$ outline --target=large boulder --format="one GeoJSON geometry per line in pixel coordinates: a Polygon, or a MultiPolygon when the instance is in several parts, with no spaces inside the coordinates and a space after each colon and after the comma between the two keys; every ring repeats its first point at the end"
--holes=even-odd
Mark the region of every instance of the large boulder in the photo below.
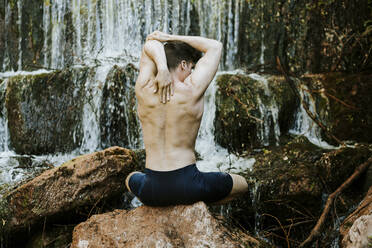
{"type": "Polygon", "coordinates": [[[84,84],[89,70],[77,68],[35,75],[17,76],[9,78],[7,86],[6,99],[6,104],[11,145],[18,154],[41,154],[59,152],[69,152],[76,148],[81,144],[82,134],[81,120],[83,111],[84,84]]]}
{"type": "Polygon", "coordinates": [[[135,91],[134,87],[138,71],[132,64],[129,64],[124,68],[117,66],[113,67],[108,74],[103,88],[100,119],[101,137],[102,147],[118,146],[132,148],[139,148],[141,144],[141,136],[140,125],[137,114],[135,91]]]}
{"type": "Polygon", "coordinates": [[[372,188],[371,186],[368,192],[365,197],[356,210],[345,219],[340,227],[341,241],[342,247],[346,248],[359,247],[370,247],[367,245],[372,245],[372,188]]]}
{"type": "Polygon", "coordinates": [[[104,214],[92,216],[89,220],[76,226],[73,233],[73,240],[71,248],[116,247],[116,248],[125,247],[194,247],[241,247],[238,243],[231,238],[231,234],[210,214],[205,204],[200,202],[190,206],[183,205],[163,208],[158,208],[143,206],[131,211],[119,210],[104,214]]]}
{"type": "Polygon", "coordinates": [[[124,181],[127,175],[136,169],[138,165],[135,154],[131,151],[120,147],[113,147],[102,151],[78,157],[56,168],[50,169],[27,183],[4,195],[0,203],[0,216],[3,221],[1,230],[7,232],[20,230],[25,227],[34,225],[47,216],[49,220],[64,218],[63,213],[70,213],[66,216],[76,216],[80,209],[87,207],[92,211],[92,206],[102,201],[120,196],[125,190],[125,185],[124,181]]]}
{"type": "Polygon", "coordinates": [[[218,89],[216,93],[216,114],[214,123],[215,129],[215,138],[218,144],[226,148],[231,152],[238,153],[242,153],[248,149],[278,144],[281,133],[287,133],[294,115],[297,105],[297,101],[292,90],[282,77],[269,76],[269,77],[256,74],[245,75],[241,74],[222,74],[217,79],[218,89]]]}

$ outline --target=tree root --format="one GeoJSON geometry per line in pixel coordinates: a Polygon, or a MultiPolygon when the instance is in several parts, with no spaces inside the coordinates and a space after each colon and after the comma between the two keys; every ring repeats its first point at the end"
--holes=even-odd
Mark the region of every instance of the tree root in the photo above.
{"type": "Polygon", "coordinates": [[[370,157],[367,161],[357,167],[354,172],[336,191],[329,195],[324,209],[317,223],[306,240],[301,243],[299,247],[304,247],[310,244],[313,240],[317,238],[320,234],[321,229],[325,221],[333,203],[337,196],[345,189],[356,179],[365,171],[366,171],[372,162],[372,157],[370,157]]]}

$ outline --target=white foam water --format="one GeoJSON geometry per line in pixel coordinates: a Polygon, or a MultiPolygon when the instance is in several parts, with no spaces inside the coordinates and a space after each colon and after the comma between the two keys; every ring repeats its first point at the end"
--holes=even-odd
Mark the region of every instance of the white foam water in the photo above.
{"type": "Polygon", "coordinates": [[[12,71],[0,72],[0,78],[4,79],[5,78],[13,77],[14,76],[22,76],[33,75],[37,75],[45,73],[50,73],[53,71],[44,69],[38,69],[40,70],[30,71],[12,71]]]}

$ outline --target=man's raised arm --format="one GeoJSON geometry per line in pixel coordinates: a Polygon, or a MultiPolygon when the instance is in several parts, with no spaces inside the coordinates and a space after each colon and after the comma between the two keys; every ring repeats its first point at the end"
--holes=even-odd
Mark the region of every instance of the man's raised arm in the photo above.
{"type": "Polygon", "coordinates": [[[143,84],[152,78],[156,77],[155,78],[153,83],[155,87],[154,92],[155,93],[159,92],[159,96],[160,102],[165,103],[170,100],[170,95],[173,94],[172,80],[168,69],[167,64],[163,43],[155,40],[147,40],[144,46],[140,64],[140,73],[139,77],[137,81],[143,84]]]}
{"type": "Polygon", "coordinates": [[[204,53],[204,55],[197,63],[194,70],[191,75],[191,81],[197,89],[199,98],[203,96],[205,91],[208,87],[214,76],[217,71],[222,52],[222,43],[218,41],[211,39],[196,36],[192,36],[170,35],[159,31],[155,31],[155,32],[149,35],[148,38],[150,40],[157,40],[161,42],[172,41],[181,41],[186,43],[198,50],[204,53]]]}

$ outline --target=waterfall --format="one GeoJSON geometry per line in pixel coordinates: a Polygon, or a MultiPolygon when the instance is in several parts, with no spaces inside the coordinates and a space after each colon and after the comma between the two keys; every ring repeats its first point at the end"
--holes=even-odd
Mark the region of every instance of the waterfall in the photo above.
{"type": "MultiPolygon", "coordinates": [[[[250,168],[254,163],[256,159],[246,159],[238,157],[233,154],[229,154],[228,151],[217,144],[214,139],[214,123],[216,108],[215,99],[217,88],[216,81],[213,79],[206,92],[204,98],[204,112],[200,128],[196,142],[196,152],[199,153],[202,160],[197,162],[198,168],[202,171],[227,171],[232,172],[241,171],[250,168]]],[[[215,78],[220,74],[232,73],[230,74],[242,73],[238,69],[237,71],[225,72],[218,72],[215,78]]]]}
{"type": "Polygon", "coordinates": [[[83,125],[83,139],[82,144],[80,150],[83,153],[88,153],[93,152],[100,147],[100,125],[99,127],[100,112],[102,93],[102,88],[105,81],[107,75],[111,67],[107,65],[98,67],[93,76],[89,76],[85,84],[85,90],[86,94],[85,98],[85,102],[83,110],[82,127],[83,125]]]}
{"type": "Polygon", "coordinates": [[[0,83],[0,155],[2,151],[3,152],[8,152],[9,150],[8,146],[9,140],[8,123],[6,110],[5,105],[5,93],[7,85],[7,79],[0,83]]]}
{"type": "MultiPolygon", "coordinates": [[[[10,23],[11,7],[9,2],[8,4],[6,0],[5,3],[5,14],[4,31],[5,37],[8,35],[10,27],[10,23]]],[[[10,69],[10,59],[9,52],[8,43],[7,39],[5,39],[4,44],[4,58],[2,68],[3,71],[6,71],[10,69]]]]}
{"type": "Polygon", "coordinates": [[[18,41],[18,71],[21,71],[22,69],[22,33],[22,0],[18,0],[17,2],[18,12],[18,18],[17,22],[18,26],[18,31],[20,35],[19,34],[18,41]]]}
{"type": "Polygon", "coordinates": [[[197,20],[201,35],[219,40],[226,43],[226,54],[223,58],[222,64],[223,68],[233,69],[238,46],[239,24],[239,15],[243,0],[223,2],[216,0],[209,1],[203,0],[194,3],[190,0],[185,1],[175,0],[170,1],[158,0],[109,0],[105,1],[81,0],[58,0],[54,1],[43,1],[43,22],[44,38],[43,42],[44,64],[45,68],[61,69],[67,64],[97,64],[97,59],[106,61],[111,60],[126,62],[139,58],[142,45],[146,36],[157,29],[169,33],[185,35],[190,34],[191,27],[197,20]],[[190,14],[192,7],[196,9],[199,18],[193,21],[190,14]],[[66,26],[68,13],[71,13],[72,26],[66,26]],[[73,57],[71,62],[69,56],[73,57]]]}
{"type": "Polygon", "coordinates": [[[268,82],[266,78],[258,74],[253,73],[248,75],[249,77],[256,80],[261,84],[264,90],[264,96],[261,96],[266,98],[265,105],[260,98],[257,99],[258,103],[258,109],[260,113],[260,119],[263,120],[259,124],[257,135],[260,141],[263,146],[270,146],[270,137],[273,132],[275,140],[275,145],[279,145],[280,130],[279,123],[279,108],[268,86],[268,82]]]}
{"type": "MultiPolygon", "coordinates": [[[[335,149],[335,147],[322,140],[321,135],[321,131],[319,127],[308,115],[306,111],[301,104],[300,104],[297,110],[294,118],[295,122],[289,131],[289,133],[297,135],[303,135],[313,144],[326,149],[335,149]]],[[[308,88],[304,85],[299,85],[299,90],[301,97],[309,108],[310,112],[317,116],[318,116],[315,105],[315,101],[311,95],[308,91],[308,88]]]]}

